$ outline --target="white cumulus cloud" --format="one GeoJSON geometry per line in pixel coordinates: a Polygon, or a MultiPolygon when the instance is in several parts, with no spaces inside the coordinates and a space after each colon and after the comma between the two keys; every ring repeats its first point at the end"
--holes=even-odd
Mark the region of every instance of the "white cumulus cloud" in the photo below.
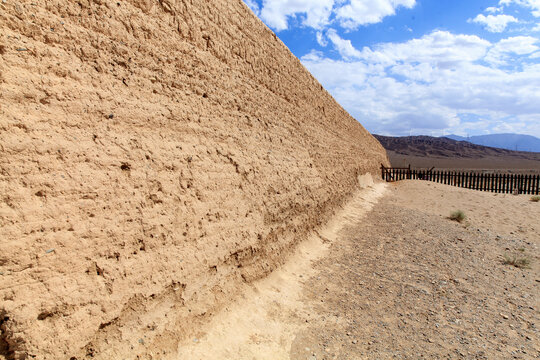
{"type": "Polygon", "coordinates": [[[333,44],[335,48],[340,54],[344,59],[359,58],[363,54],[355,48],[352,44],[350,40],[346,40],[341,38],[337,33],[336,29],[330,29],[326,32],[328,37],[333,44]]]}
{"type": "Polygon", "coordinates": [[[486,15],[480,14],[470,21],[484,25],[487,30],[491,32],[498,33],[503,32],[510,23],[519,22],[516,18],[510,15],[501,14],[499,15],[486,15]]]}
{"type": "Polygon", "coordinates": [[[416,0],[350,0],[350,2],[336,10],[337,17],[343,27],[351,29],[354,29],[361,25],[372,24],[380,22],[384,17],[396,14],[396,8],[401,6],[407,8],[412,8],[416,5],[416,0]]]}
{"type": "Polygon", "coordinates": [[[487,62],[498,65],[507,65],[509,59],[513,59],[513,55],[528,55],[533,53],[540,49],[536,44],[539,43],[539,39],[529,36],[517,36],[500,40],[499,42],[492,46],[485,58],[487,62]]]}
{"type": "Polygon", "coordinates": [[[365,47],[362,51],[364,59],[374,62],[378,62],[389,65],[399,62],[406,62],[435,64],[440,67],[448,67],[456,63],[467,61],[474,61],[482,58],[486,53],[491,43],[475,35],[455,35],[446,31],[435,31],[427,35],[402,43],[387,43],[374,46],[374,50],[365,47]]]}
{"type": "Polygon", "coordinates": [[[507,6],[512,4],[516,4],[520,6],[526,7],[530,9],[533,16],[538,17],[540,17],[540,0],[500,0],[499,4],[502,5],[507,6]]]}
{"type": "Polygon", "coordinates": [[[334,0],[264,0],[262,4],[262,8],[260,12],[261,19],[268,25],[278,31],[288,29],[289,18],[301,15],[303,25],[319,29],[328,24],[333,8],[334,0]]]}
{"type": "Polygon", "coordinates": [[[344,49],[351,56],[340,60],[327,59],[322,53],[302,58],[302,62],[346,109],[372,132],[406,135],[410,132],[439,135],[443,133],[471,131],[480,128],[495,131],[505,128],[510,131],[534,134],[540,134],[540,76],[540,64],[530,64],[530,59],[538,53],[538,38],[524,36],[510,37],[493,44],[477,36],[453,34],[445,31],[435,31],[420,38],[401,43],[386,43],[360,49],[344,49]],[[499,63],[510,59],[515,66],[507,67],[499,63]]]}
{"type": "MultiPolygon", "coordinates": [[[[399,7],[411,8],[415,6],[417,0],[263,0],[260,12],[260,17],[267,25],[276,30],[279,31],[288,29],[290,20],[293,18],[300,19],[302,25],[314,28],[320,30],[326,27],[336,20],[340,25],[349,29],[354,29],[361,25],[372,24],[380,22],[387,16],[394,15],[399,7]]],[[[245,0],[252,9],[258,9],[252,0],[245,0]]]]}
{"type": "Polygon", "coordinates": [[[326,47],[328,45],[328,41],[326,39],[324,35],[321,31],[318,31],[316,35],[316,39],[319,45],[323,47],[326,47]]]}
{"type": "Polygon", "coordinates": [[[497,13],[502,11],[502,8],[500,7],[489,7],[485,9],[486,12],[495,13],[497,13]]]}

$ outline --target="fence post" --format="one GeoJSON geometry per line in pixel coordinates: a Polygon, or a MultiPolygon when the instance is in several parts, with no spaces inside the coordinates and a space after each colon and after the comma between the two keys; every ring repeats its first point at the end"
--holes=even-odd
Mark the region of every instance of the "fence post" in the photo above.
{"type": "Polygon", "coordinates": [[[480,174],[481,178],[479,191],[484,191],[485,183],[485,174],[483,173],[480,174]]]}
{"type": "Polygon", "coordinates": [[[483,174],[481,173],[478,174],[478,179],[477,183],[476,190],[480,190],[481,188],[483,174]]]}
{"type": "Polygon", "coordinates": [[[510,174],[510,193],[513,193],[515,185],[514,184],[514,174],[510,174]]]}

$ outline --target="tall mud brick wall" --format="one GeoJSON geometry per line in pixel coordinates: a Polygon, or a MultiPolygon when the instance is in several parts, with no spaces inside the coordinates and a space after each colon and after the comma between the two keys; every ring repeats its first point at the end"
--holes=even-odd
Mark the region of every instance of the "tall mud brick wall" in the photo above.
{"type": "Polygon", "coordinates": [[[4,0],[0,7],[0,358],[75,359],[165,358],[176,351],[178,340],[186,337],[235,295],[239,284],[263,277],[279,265],[295,245],[329,217],[355,189],[359,174],[376,173],[379,165],[387,161],[383,148],[357,121],[349,116],[263,23],[239,0],[77,0],[4,0]]]}

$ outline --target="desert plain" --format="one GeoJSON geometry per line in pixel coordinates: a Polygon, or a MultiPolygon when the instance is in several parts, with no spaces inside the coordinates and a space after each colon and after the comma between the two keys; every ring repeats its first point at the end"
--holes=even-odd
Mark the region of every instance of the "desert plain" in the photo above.
{"type": "Polygon", "coordinates": [[[300,247],[284,266],[266,279],[244,289],[236,303],[225,309],[194,337],[185,341],[178,349],[180,359],[420,359],[534,359],[540,356],[539,320],[540,246],[540,204],[530,201],[529,196],[486,193],[427,182],[410,180],[389,184],[378,183],[359,191],[325,228],[300,247]],[[505,257],[528,258],[530,265],[520,268],[505,263],[505,257]],[[468,217],[461,223],[449,219],[450,212],[461,209],[468,217]]]}

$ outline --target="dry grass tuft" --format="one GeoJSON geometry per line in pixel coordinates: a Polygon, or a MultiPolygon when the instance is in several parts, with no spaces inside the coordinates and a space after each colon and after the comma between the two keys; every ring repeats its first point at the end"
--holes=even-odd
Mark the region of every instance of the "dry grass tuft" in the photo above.
{"type": "Polygon", "coordinates": [[[509,265],[522,269],[526,269],[530,268],[530,265],[531,261],[529,257],[516,254],[508,255],[510,254],[505,254],[503,263],[507,265],[509,265]]]}
{"type": "Polygon", "coordinates": [[[456,221],[460,223],[464,221],[466,218],[466,217],[465,213],[461,210],[457,210],[457,211],[452,212],[449,217],[450,220],[456,221]]]}
{"type": "Polygon", "coordinates": [[[533,195],[530,199],[530,201],[535,202],[540,202],[540,196],[536,195],[534,197],[533,195]]]}

